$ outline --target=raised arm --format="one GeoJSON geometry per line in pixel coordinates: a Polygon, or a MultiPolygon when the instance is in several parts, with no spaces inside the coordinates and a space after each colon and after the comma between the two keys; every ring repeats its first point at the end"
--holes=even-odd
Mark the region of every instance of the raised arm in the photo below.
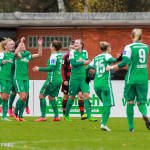
{"type": "Polygon", "coordinates": [[[43,39],[41,38],[39,38],[38,42],[39,48],[38,49],[38,53],[36,54],[32,54],[32,59],[38,58],[38,57],[42,56],[42,47],[43,39]]]}
{"type": "Polygon", "coordinates": [[[15,51],[14,56],[16,57],[20,51],[22,44],[24,43],[25,37],[23,37],[22,36],[21,41],[15,51]]]}

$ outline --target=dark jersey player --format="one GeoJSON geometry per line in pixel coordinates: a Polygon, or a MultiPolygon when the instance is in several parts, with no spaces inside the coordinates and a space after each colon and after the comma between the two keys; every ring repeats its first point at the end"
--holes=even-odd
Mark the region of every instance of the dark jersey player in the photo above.
{"type": "MultiPolygon", "coordinates": [[[[65,115],[65,112],[67,101],[69,97],[69,82],[71,74],[71,67],[69,59],[69,53],[68,53],[63,57],[64,63],[62,67],[62,76],[63,80],[62,87],[62,91],[64,94],[64,96],[62,104],[63,111],[63,115],[65,115]]],[[[82,94],[80,91],[77,96],[78,98],[78,103],[80,111],[81,116],[81,120],[85,120],[87,117],[86,113],[85,115],[84,112],[84,103],[83,99],[82,94]]],[[[70,44],[69,49],[69,51],[74,49],[74,42],[73,40],[70,44]]]]}

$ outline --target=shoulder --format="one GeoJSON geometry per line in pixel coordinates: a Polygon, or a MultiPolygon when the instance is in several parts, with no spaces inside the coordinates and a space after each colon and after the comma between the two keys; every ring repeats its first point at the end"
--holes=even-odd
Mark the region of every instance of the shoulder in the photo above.
{"type": "Polygon", "coordinates": [[[26,52],[31,53],[30,51],[26,50],[24,50],[25,54],[26,52]]]}
{"type": "Polygon", "coordinates": [[[57,58],[55,54],[52,54],[50,57],[50,59],[56,59],[57,58]]]}
{"type": "Polygon", "coordinates": [[[1,60],[4,56],[4,52],[1,52],[0,55],[1,60]]]}
{"type": "Polygon", "coordinates": [[[85,53],[88,53],[87,50],[81,50],[85,53]]]}
{"type": "Polygon", "coordinates": [[[125,49],[129,49],[130,47],[134,45],[134,43],[132,43],[127,45],[126,44],[125,49]]]}
{"type": "Polygon", "coordinates": [[[111,57],[113,56],[109,53],[105,54],[106,57],[111,57]]]}
{"type": "Polygon", "coordinates": [[[144,46],[145,48],[149,48],[149,46],[147,44],[141,43],[143,47],[144,46]]]}
{"type": "Polygon", "coordinates": [[[96,59],[100,57],[102,55],[100,54],[96,56],[92,59],[96,59]]]}
{"type": "Polygon", "coordinates": [[[74,56],[75,50],[71,50],[69,54],[69,59],[74,59],[74,56]]]}

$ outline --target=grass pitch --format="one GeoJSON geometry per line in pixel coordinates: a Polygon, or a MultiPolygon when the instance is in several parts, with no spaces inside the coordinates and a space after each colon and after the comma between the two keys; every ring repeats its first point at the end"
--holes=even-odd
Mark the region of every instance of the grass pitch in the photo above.
{"type": "Polygon", "coordinates": [[[80,118],[72,117],[72,122],[66,122],[62,117],[60,122],[52,122],[52,118],[48,117],[48,120],[45,122],[33,122],[38,117],[25,117],[26,122],[18,122],[14,120],[11,122],[6,122],[0,121],[0,149],[5,150],[35,150],[33,149],[40,150],[142,150],[142,149],[146,150],[150,149],[150,130],[147,130],[144,121],[140,118],[135,118],[134,120],[135,128],[135,132],[131,133],[128,132],[128,126],[126,118],[110,118],[108,122],[108,127],[113,131],[109,132],[103,131],[100,128],[100,124],[101,118],[98,118],[98,122],[90,122],[87,120],[80,120],[80,118]]]}

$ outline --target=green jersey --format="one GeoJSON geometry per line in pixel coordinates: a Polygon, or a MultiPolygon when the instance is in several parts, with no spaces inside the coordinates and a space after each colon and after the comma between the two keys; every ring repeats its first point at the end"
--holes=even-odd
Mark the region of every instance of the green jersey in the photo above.
{"type": "Polygon", "coordinates": [[[89,65],[90,66],[95,69],[95,72],[94,85],[99,85],[97,86],[109,88],[111,81],[111,75],[110,71],[106,71],[106,66],[111,63],[107,62],[109,61],[109,59],[113,58],[110,54],[106,53],[102,53],[95,57],[89,65]]]}
{"type": "Polygon", "coordinates": [[[49,66],[54,66],[54,70],[53,71],[49,71],[48,74],[48,79],[50,79],[50,83],[51,82],[59,80],[62,80],[61,70],[63,61],[63,57],[61,53],[55,53],[51,55],[47,63],[49,68],[49,66]]]}
{"type": "Polygon", "coordinates": [[[70,63],[72,68],[71,71],[71,80],[74,79],[85,79],[86,75],[85,68],[85,66],[83,62],[87,60],[88,60],[88,52],[86,50],[82,50],[81,53],[76,50],[71,50],[69,56],[70,63]],[[73,61],[75,65],[72,64],[72,60],[73,61]]]}
{"type": "MultiPolygon", "coordinates": [[[[32,60],[32,55],[27,56],[29,57],[23,57],[19,59],[15,59],[15,68],[14,75],[14,79],[25,80],[29,80],[28,71],[28,65],[30,60],[32,60]]],[[[21,52],[20,54],[22,54],[21,52]]]]}
{"type": "Polygon", "coordinates": [[[127,57],[129,59],[129,63],[127,64],[129,64],[128,71],[126,75],[126,78],[125,78],[127,82],[127,84],[136,84],[134,83],[139,84],[148,83],[148,75],[147,62],[149,50],[149,47],[145,44],[138,42],[134,43],[133,43],[126,46],[124,50],[123,57],[127,57]]]}
{"type": "MultiPolygon", "coordinates": [[[[15,65],[15,63],[12,68],[11,76],[13,80],[14,77],[15,65]]],[[[32,54],[28,51],[26,50],[25,49],[24,53],[20,53],[22,56],[22,58],[25,52],[28,56],[32,54]]],[[[14,52],[10,52],[13,53],[14,55],[14,52]]],[[[26,56],[25,55],[25,57],[26,57],[26,56]]]]}
{"type": "Polygon", "coordinates": [[[5,53],[1,52],[0,54],[0,58],[1,62],[4,60],[8,61],[7,62],[6,64],[1,64],[0,69],[0,79],[5,80],[11,80],[11,73],[13,65],[14,59],[14,54],[10,53],[5,53]]]}

